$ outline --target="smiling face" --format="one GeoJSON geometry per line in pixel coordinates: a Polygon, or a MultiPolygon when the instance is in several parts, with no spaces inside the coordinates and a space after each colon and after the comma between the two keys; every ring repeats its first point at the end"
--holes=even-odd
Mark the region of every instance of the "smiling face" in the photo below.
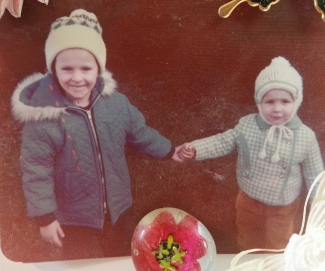
{"type": "Polygon", "coordinates": [[[83,49],[73,48],[62,51],[56,56],[55,65],[55,70],[58,80],[66,95],[73,103],[79,106],[84,107],[88,105],[90,100],[90,95],[93,88],[95,86],[99,71],[97,63],[95,57],[88,51],[83,49]]]}
{"type": "Polygon", "coordinates": [[[272,89],[267,92],[263,97],[261,103],[261,113],[268,122],[273,125],[280,125],[285,123],[291,118],[294,111],[294,106],[295,102],[292,96],[288,91],[280,89],[272,89]]]}

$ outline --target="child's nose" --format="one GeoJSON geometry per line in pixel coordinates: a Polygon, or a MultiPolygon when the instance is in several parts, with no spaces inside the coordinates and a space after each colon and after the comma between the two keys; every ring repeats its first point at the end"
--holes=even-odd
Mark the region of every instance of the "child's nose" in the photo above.
{"type": "Polygon", "coordinates": [[[72,77],[73,80],[76,81],[80,81],[82,78],[82,73],[79,71],[74,71],[72,77]]]}
{"type": "Polygon", "coordinates": [[[275,103],[274,106],[274,111],[281,111],[281,104],[279,103],[275,103]]]}

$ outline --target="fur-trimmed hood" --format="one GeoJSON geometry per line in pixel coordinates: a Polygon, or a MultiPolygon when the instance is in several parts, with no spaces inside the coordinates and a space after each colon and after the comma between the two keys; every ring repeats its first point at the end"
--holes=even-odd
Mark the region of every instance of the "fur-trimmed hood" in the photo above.
{"type": "MultiPolygon", "coordinates": [[[[54,75],[50,73],[44,74],[36,73],[27,77],[20,82],[15,89],[11,99],[12,111],[13,117],[20,122],[37,121],[55,119],[61,114],[66,114],[67,105],[66,99],[59,89],[54,78],[54,75]]],[[[106,70],[98,79],[94,89],[96,89],[101,96],[105,97],[109,96],[116,91],[117,85],[110,72],[106,70]]]]}

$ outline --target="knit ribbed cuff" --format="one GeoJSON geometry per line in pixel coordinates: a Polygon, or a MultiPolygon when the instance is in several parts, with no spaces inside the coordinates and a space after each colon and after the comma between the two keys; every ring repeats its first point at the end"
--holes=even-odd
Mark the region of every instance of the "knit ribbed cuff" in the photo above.
{"type": "Polygon", "coordinates": [[[167,155],[163,158],[161,159],[163,160],[167,160],[171,159],[173,155],[175,152],[175,147],[172,146],[171,149],[167,155]]]}
{"type": "Polygon", "coordinates": [[[48,225],[55,221],[56,219],[55,215],[53,214],[55,213],[49,213],[51,214],[42,215],[44,216],[35,217],[36,222],[37,222],[39,227],[43,227],[48,225]]]}

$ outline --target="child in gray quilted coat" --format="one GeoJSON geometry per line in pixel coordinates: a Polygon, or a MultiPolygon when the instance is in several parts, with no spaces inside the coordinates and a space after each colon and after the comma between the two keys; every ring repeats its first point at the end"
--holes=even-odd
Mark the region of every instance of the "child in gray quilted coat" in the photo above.
{"type": "Polygon", "coordinates": [[[308,189],[314,180],[324,169],[319,147],[316,137],[313,131],[301,122],[296,113],[302,101],[303,93],[302,78],[295,68],[283,57],[277,57],[272,60],[271,64],[261,71],[255,82],[255,100],[260,114],[251,114],[241,118],[235,127],[223,133],[184,144],[176,148],[180,158],[184,160],[194,158],[200,160],[214,158],[226,155],[237,149],[238,154],[237,165],[237,178],[239,189],[236,201],[236,221],[238,232],[238,245],[241,250],[256,248],[280,249],[285,248],[294,230],[294,218],[297,213],[299,202],[299,197],[304,181],[308,189]]]}
{"type": "Polygon", "coordinates": [[[63,247],[67,258],[91,258],[90,244],[95,237],[104,241],[105,256],[118,256],[130,254],[130,251],[119,251],[119,247],[129,248],[133,230],[128,211],[132,204],[130,178],[124,151],[127,142],[140,152],[158,159],[173,157],[174,151],[171,142],[156,131],[146,125],[143,115],[125,96],[117,91],[117,85],[110,72],[105,69],[106,59],[106,48],[101,34],[102,29],[95,15],[80,9],[72,12],[70,16],[59,18],[53,23],[45,45],[46,62],[48,74],[35,74],[22,81],[15,90],[12,99],[12,111],[15,118],[24,123],[22,136],[21,157],[22,181],[27,204],[28,215],[35,218],[39,224],[41,237],[47,242],[63,247]]]}

